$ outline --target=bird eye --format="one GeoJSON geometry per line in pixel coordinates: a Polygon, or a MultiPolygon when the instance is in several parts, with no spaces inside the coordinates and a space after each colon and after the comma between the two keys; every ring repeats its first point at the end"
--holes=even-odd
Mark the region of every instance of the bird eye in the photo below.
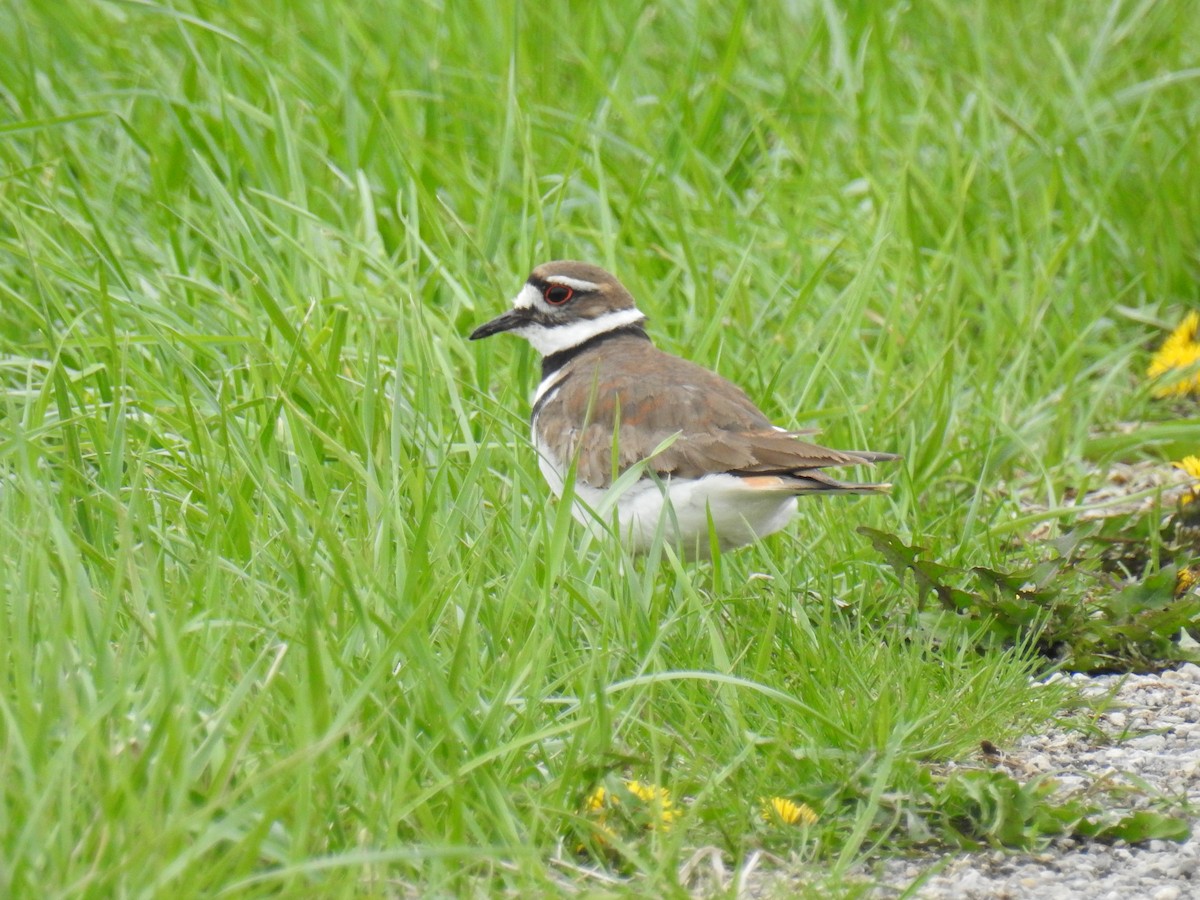
{"type": "Polygon", "coordinates": [[[574,293],[573,289],[567,286],[558,284],[551,284],[545,288],[543,296],[546,302],[552,305],[560,305],[564,304],[571,299],[574,293]]]}

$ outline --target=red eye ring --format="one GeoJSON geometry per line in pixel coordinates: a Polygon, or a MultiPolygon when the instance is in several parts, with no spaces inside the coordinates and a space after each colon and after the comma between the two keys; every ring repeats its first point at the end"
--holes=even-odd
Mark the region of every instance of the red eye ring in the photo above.
{"type": "Polygon", "coordinates": [[[546,286],[543,292],[543,296],[547,303],[556,306],[560,306],[568,302],[574,296],[574,291],[571,287],[560,284],[551,284],[546,286]]]}

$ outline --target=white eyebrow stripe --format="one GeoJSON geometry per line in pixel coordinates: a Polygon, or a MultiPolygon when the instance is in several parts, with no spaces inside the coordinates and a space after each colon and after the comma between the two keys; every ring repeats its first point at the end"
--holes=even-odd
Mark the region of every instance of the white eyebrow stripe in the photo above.
{"type": "Polygon", "coordinates": [[[534,307],[536,302],[541,296],[540,292],[532,285],[527,283],[522,288],[518,295],[513,301],[513,307],[516,308],[526,309],[534,307]]]}
{"type": "Polygon", "coordinates": [[[561,275],[553,275],[545,278],[546,282],[566,286],[579,291],[594,291],[599,290],[599,285],[588,281],[561,275]]]}

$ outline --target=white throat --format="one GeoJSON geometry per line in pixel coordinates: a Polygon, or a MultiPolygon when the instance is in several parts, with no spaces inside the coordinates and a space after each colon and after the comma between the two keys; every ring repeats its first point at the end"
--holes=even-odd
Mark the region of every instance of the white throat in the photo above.
{"type": "Polygon", "coordinates": [[[525,338],[543,357],[575,347],[601,334],[643,321],[646,315],[634,307],[604,314],[594,319],[582,319],[572,322],[549,327],[531,323],[513,332],[525,338]]]}

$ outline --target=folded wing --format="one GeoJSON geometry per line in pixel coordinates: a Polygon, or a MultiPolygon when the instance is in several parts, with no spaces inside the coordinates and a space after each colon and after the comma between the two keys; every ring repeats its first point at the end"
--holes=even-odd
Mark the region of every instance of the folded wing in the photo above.
{"type": "Polygon", "coordinates": [[[623,353],[610,355],[603,367],[583,364],[573,368],[542,408],[541,422],[560,421],[562,426],[547,429],[545,437],[554,454],[565,463],[577,458],[577,479],[592,487],[605,488],[612,484],[613,476],[654,454],[647,466],[662,477],[694,478],[721,472],[762,477],[754,480],[761,489],[785,492],[832,491],[872,492],[886,489],[886,485],[841,483],[816,470],[896,459],[896,455],[869,451],[837,451],[802,440],[795,433],[778,430],[739,388],[714,373],[639,341],[623,353]],[[589,409],[586,426],[570,425],[571,416],[546,416],[556,404],[589,409]],[[614,428],[618,431],[614,457],[614,428]],[[664,450],[653,452],[668,441],[664,450]]]}

